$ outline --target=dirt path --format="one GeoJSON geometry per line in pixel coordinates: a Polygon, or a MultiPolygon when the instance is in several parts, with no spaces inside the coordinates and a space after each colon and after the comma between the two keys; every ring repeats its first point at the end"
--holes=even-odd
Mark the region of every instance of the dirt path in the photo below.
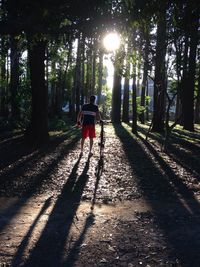
{"type": "Polygon", "coordinates": [[[200,266],[200,230],[199,226],[200,218],[198,180],[198,173],[189,173],[189,170],[181,171],[173,161],[166,155],[164,160],[154,147],[146,145],[142,140],[135,140],[121,127],[114,129],[107,125],[106,132],[107,137],[104,164],[104,169],[101,175],[97,176],[96,172],[98,165],[98,148],[96,143],[94,157],[88,158],[87,151],[83,157],[79,159],[79,144],[75,138],[72,142],[66,139],[44,150],[23,151],[20,157],[13,162],[9,162],[9,157],[2,165],[2,169],[0,173],[1,184],[0,213],[0,266],[37,266],[41,267],[74,266],[80,267],[107,266],[195,266],[200,266]]]}

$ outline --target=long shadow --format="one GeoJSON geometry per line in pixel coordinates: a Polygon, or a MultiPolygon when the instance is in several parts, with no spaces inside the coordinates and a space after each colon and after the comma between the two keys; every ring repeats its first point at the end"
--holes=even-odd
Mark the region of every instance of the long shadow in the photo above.
{"type": "Polygon", "coordinates": [[[134,174],[136,175],[138,184],[143,193],[143,196],[152,207],[155,218],[155,222],[163,232],[167,243],[171,251],[170,257],[174,259],[178,259],[182,266],[200,266],[200,231],[199,226],[200,206],[193,194],[181,180],[181,177],[177,176],[167,164],[158,154],[153,147],[143,141],[137,141],[121,126],[115,126],[115,131],[123,144],[124,150],[132,167],[134,174]],[[161,204],[163,202],[163,209],[160,208],[161,204]],[[155,166],[159,164],[159,168],[155,166]],[[169,208],[169,203],[171,204],[169,208]]]}
{"type": "Polygon", "coordinates": [[[41,153],[45,151],[47,152],[49,148],[51,149],[56,147],[57,145],[65,140],[70,138],[74,138],[73,134],[77,135],[76,130],[71,129],[67,131],[62,136],[54,138],[51,142],[46,145],[39,147],[35,145],[27,143],[25,138],[24,135],[18,135],[16,136],[14,135],[0,143],[0,169],[6,168],[7,166],[11,167],[12,164],[15,164],[15,167],[18,163],[21,164],[24,160],[26,163],[26,157],[31,157],[34,152],[35,153],[41,153]],[[21,158],[25,158],[25,160],[23,159],[21,158]]]}
{"type": "Polygon", "coordinates": [[[82,231],[79,237],[74,244],[72,248],[70,248],[70,251],[66,259],[64,260],[62,265],[64,266],[68,266],[73,267],[75,263],[80,252],[81,243],[82,244],[83,244],[85,237],[89,228],[94,224],[95,218],[93,214],[94,213],[89,213],[87,217],[82,231]]]}
{"type": "Polygon", "coordinates": [[[89,168],[90,159],[89,157],[80,176],[77,175],[77,171],[80,160],[80,157],[73,168],[71,173],[68,178],[66,183],[63,188],[61,193],[57,200],[51,213],[49,216],[49,219],[40,237],[35,246],[31,252],[29,257],[24,266],[30,267],[31,266],[39,266],[46,267],[44,266],[53,267],[62,266],[64,257],[64,252],[67,240],[73,221],[76,217],[76,213],[80,203],[82,194],[88,179],[87,173],[89,168]]]}
{"type": "Polygon", "coordinates": [[[2,143],[0,143],[0,159],[1,157],[0,165],[0,169],[2,169],[12,164],[23,157],[24,157],[32,153],[37,150],[37,148],[26,144],[25,139],[23,135],[22,135],[11,138],[10,138],[2,143]]]}
{"type": "Polygon", "coordinates": [[[32,234],[34,229],[38,222],[41,216],[43,215],[50,205],[51,201],[51,197],[50,196],[45,202],[42,208],[29,229],[29,230],[23,239],[20,245],[19,246],[17,251],[11,264],[11,266],[16,267],[20,266],[23,253],[27,246],[32,234]]]}
{"type": "MultiPolygon", "coordinates": [[[[193,173],[194,170],[199,176],[200,174],[200,150],[198,146],[190,142],[176,136],[172,133],[169,144],[168,144],[166,152],[169,155],[174,158],[175,161],[180,164],[190,172],[193,173]],[[184,149],[179,149],[179,147],[181,147],[186,148],[184,149]],[[187,150],[186,152],[185,149],[187,150]]],[[[162,142],[162,138],[158,136],[153,133],[149,133],[149,135],[152,139],[157,141],[161,146],[162,142]]],[[[146,134],[146,132],[143,128],[139,127],[140,131],[144,134],[146,134]]]]}
{"type": "Polygon", "coordinates": [[[103,171],[104,165],[104,159],[102,155],[98,161],[97,165],[95,169],[95,173],[96,179],[94,191],[92,199],[91,208],[92,211],[94,208],[94,206],[96,202],[96,196],[99,184],[100,179],[103,171]]]}
{"type": "MultiPolygon", "coordinates": [[[[61,147],[57,153],[38,173],[33,172],[33,175],[29,174],[29,179],[28,183],[24,177],[24,183],[23,180],[20,189],[19,187],[20,194],[20,198],[19,198],[11,205],[2,212],[1,211],[0,217],[3,218],[0,222],[0,231],[2,231],[9,222],[19,211],[28,200],[28,199],[32,197],[42,185],[43,184],[47,182],[49,183],[53,177],[50,178],[51,174],[55,171],[55,169],[60,161],[69,153],[69,150],[73,149],[73,148],[79,139],[79,137],[75,137],[75,138],[69,141],[68,143],[64,144],[61,143],[61,147]]],[[[57,150],[56,144],[58,144],[58,141],[51,146],[51,144],[48,148],[41,152],[41,155],[48,155],[51,151],[53,152],[56,148],[57,150]]],[[[12,170],[10,174],[15,180],[15,177],[19,174],[12,172],[15,170],[12,170]]],[[[24,171],[26,170],[26,166],[24,166],[24,171]]],[[[62,138],[59,142],[63,142],[62,138]]],[[[4,178],[6,179],[7,177],[5,174],[4,178]]],[[[42,159],[38,158],[38,161],[42,159]]],[[[13,181],[11,181],[11,187],[13,181]]],[[[33,168],[34,170],[34,165],[33,168]]]]}
{"type": "Polygon", "coordinates": [[[173,129],[173,132],[178,134],[182,136],[188,137],[194,139],[196,139],[194,140],[198,143],[200,143],[200,134],[199,130],[198,132],[185,132],[181,130],[177,129],[173,129]]]}

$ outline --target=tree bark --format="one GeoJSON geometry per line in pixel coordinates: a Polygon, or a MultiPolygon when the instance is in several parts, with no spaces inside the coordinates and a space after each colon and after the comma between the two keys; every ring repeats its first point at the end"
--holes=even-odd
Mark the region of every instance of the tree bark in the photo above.
{"type": "Polygon", "coordinates": [[[12,35],[10,38],[11,44],[11,54],[10,58],[11,64],[11,71],[10,84],[11,102],[11,116],[14,120],[15,119],[19,118],[19,104],[17,101],[17,95],[19,87],[19,58],[18,41],[15,36],[12,35]]]}
{"type": "Polygon", "coordinates": [[[86,53],[87,55],[87,64],[86,79],[86,84],[85,91],[86,103],[89,99],[89,96],[92,94],[91,87],[92,72],[91,63],[92,59],[91,50],[91,44],[89,39],[88,44],[89,47],[86,53]]]}
{"type": "Polygon", "coordinates": [[[86,37],[82,36],[81,41],[81,68],[80,72],[81,78],[81,85],[80,92],[81,98],[80,103],[81,101],[81,107],[84,103],[84,99],[85,83],[85,38],[86,37]]]}
{"type": "Polygon", "coordinates": [[[75,77],[75,86],[76,102],[76,118],[80,110],[80,99],[81,83],[81,36],[80,34],[78,40],[77,55],[76,60],[75,77]]]}
{"type": "Polygon", "coordinates": [[[94,40],[93,47],[92,63],[92,84],[91,86],[92,90],[91,94],[95,94],[96,92],[96,66],[97,50],[97,44],[96,40],[94,40]]]}
{"type": "Polygon", "coordinates": [[[31,141],[35,143],[40,144],[47,142],[49,137],[48,132],[48,94],[47,87],[45,83],[45,66],[44,61],[45,59],[46,41],[33,35],[27,35],[28,43],[28,52],[30,71],[32,97],[31,121],[30,126],[27,130],[27,136],[31,141]]]}
{"type": "Polygon", "coordinates": [[[121,61],[121,54],[119,51],[116,55],[114,66],[114,79],[113,83],[112,100],[112,105],[111,118],[112,122],[117,123],[121,123],[121,66],[122,68],[121,61]]]}
{"type": "Polygon", "coordinates": [[[97,103],[98,105],[101,104],[102,87],[103,77],[102,77],[103,75],[103,53],[102,49],[100,49],[99,54],[99,59],[98,74],[98,84],[97,97],[98,95],[97,99],[97,103]]]}
{"type": "Polygon", "coordinates": [[[165,4],[162,5],[158,19],[157,38],[156,49],[155,70],[154,91],[154,107],[153,114],[152,127],[152,131],[157,132],[163,132],[164,130],[164,125],[165,103],[165,97],[166,83],[166,79],[165,74],[166,76],[165,67],[166,43],[166,8],[165,4]]]}
{"type": "Polygon", "coordinates": [[[195,123],[198,123],[199,125],[200,121],[200,66],[199,66],[198,81],[197,94],[195,106],[195,123]]]}
{"type": "Polygon", "coordinates": [[[137,106],[136,95],[137,97],[136,92],[137,91],[136,84],[136,70],[134,66],[133,69],[134,67],[133,73],[134,71],[133,75],[133,79],[132,92],[132,133],[137,134],[137,106]]]}
{"type": "Polygon", "coordinates": [[[189,52],[188,65],[188,70],[186,73],[184,81],[183,90],[183,127],[185,130],[194,131],[194,92],[195,82],[196,60],[196,54],[198,39],[199,16],[198,11],[192,12],[190,5],[188,3],[189,15],[190,13],[191,22],[188,29],[189,31],[190,43],[189,48],[190,48],[189,52]]]}
{"type": "Polygon", "coordinates": [[[6,41],[6,37],[2,37],[1,40],[1,50],[0,55],[1,57],[0,72],[1,77],[0,82],[0,116],[4,117],[8,117],[8,108],[7,101],[8,103],[7,96],[7,87],[6,70],[6,60],[7,52],[6,41]]]}
{"type": "Polygon", "coordinates": [[[130,70],[130,64],[128,56],[129,58],[129,49],[127,49],[126,64],[126,73],[124,86],[123,103],[123,104],[122,121],[126,123],[129,123],[129,86],[130,70]]]}
{"type": "Polygon", "coordinates": [[[149,32],[145,32],[145,49],[144,54],[145,52],[144,58],[143,73],[143,77],[141,91],[141,105],[144,109],[140,115],[140,120],[143,125],[145,122],[145,100],[147,84],[148,66],[149,47],[149,32]]]}

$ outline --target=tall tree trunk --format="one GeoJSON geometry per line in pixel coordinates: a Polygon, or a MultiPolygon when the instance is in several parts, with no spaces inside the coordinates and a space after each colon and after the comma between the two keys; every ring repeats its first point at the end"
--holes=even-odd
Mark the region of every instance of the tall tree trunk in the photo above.
{"type": "Polygon", "coordinates": [[[6,70],[6,62],[7,50],[6,37],[2,37],[1,40],[1,50],[0,54],[1,58],[0,69],[0,106],[0,116],[5,117],[9,116],[8,115],[8,108],[7,101],[8,103],[7,96],[7,87],[6,70]]]}
{"type": "Polygon", "coordinates": [[[137,91],[136,84],[136,68],[137,67],[133,66],[133,76],[132,93],[132,133],[137,134],[137,106],[136,95],[137,97],[136,93],[137,91]]]}
{"type": "Polygon", "coordinates": [[[200,65],[199,68],[198,79],[197,96],[195,106],[195,123],[198,123],[199,125],[200,121],[200,65]]]}
{"type": "MultiPolygon", "coordinates": [[[[178,39],[178,35],[179,34],[175,33],[174,38],[174,42],[176,54],[176,66],[177,84],[177,89],[176,106],[175,117],[175,121],[177,121],[180,117],[182,113],[182,109],[181,94],[181,77],[182,59],[182,53],[183,47],[182,43],[178,39]]],[[[178,123],[180,123],[179,121],[178,123]]]]}
{"type": "Polygon", "coordinates": [[[91,87],[92,72],[91,63],[92,59],[91,50],[91,44],[89,39],[88,41],[88,45],[89,47],[86,53],[87,55],[87,63],[86,80],[86,84],[85,91],[86,103],[89,99],[89,96],[92,94],[91,87]]]}
{"type": "Polygon", "coordinates": [[[86,37],[82,36],[81,41],[81,68],[80,72],[81,78],[81,82],[80,80],[81,84],[80,93],[81,97],[80,101],[81,103],[81,107],[84,103],[84,99],[85,85],[85,38],[86,37]]]}
{"type": "Polygon", "coordinates": [[[46,142],[49,136],[48,133],[48,94],[47,87],[45,83],[45,67],[44,60],[45,62],[46,41],[39,40],[33,35],[27,35],[28,43],[28,51],[30,70],[31,85],[32,97],[32,102],[31,121],[29,129],[27,129],[27,136],[32,142],[41,144],[46,142]]]}
{"type": "Polygon", "coordinates": [[[102,86],[103,78],[102,80],[103,76],[102,78],[103,74],[103,53],[102,49],[100,49],[99,54],[99,59],[98,74],[98,84],[97,97],[98,95],[97,99],[97,103],[98,105],[101,104],[102,100],[101,102],[102,98],[101,100],[102,92],[102,86]]]}
{"type": "Polygon", "coordinates": [[[97,50],[97,42],[98,41],[94,40],[93,47],[92,63],[92,83],[91,87],[92,89],[91,94],[96,94],[96,66],[97,50]]]}
{"type": "Polygon", "coordinates": [[[59,67],[58,75],[58,79],[56,85],[56,116],[57,114],[58,118],[61,118],[62,114],[62,110],[63,94],[63,89],[62,84],[63,86],[62,79],[62,64],[60,64],[59,67]]]}
{"type": "Polygon", "coordinates": [[[120,52],[117,53],[114,65],[114,79],[113,83],[112,100],[112,105],[111,118],[112,122],[117,123],[121,123],[121,60],[119,59],[120,57],[120,52]]]}
{"type": "Polygon", "coordinates": [[[149,32],[145,32],[145,49],[144,54],[145,52],[144,58],[143,75],[142,85],[141,92],[141,105],[144,109],[140,115],[140,120],[143,125],[145,122],[145,100],[146,92],[147,82],[148,68],[148,64],[149,46],[150,45],[149,40],[149,32]]]}
{"type": "Polygon", "coordinates": [[[50,86],[51,90],[50,95],[50,108],[49,106],[50,111],[50,115],[52,118],[55,117],[56,113],[56,78],[55,80],[56,74],[55,62],[56,61],[52,60],[51,65],[51,73],[54,77],[55,78],[51,79],[50,86]]]}
{"type": "Polygon", "coordinates": [[[179,90],[180,85],[178,84],[177,92],[176,103],[175,117],[175,121],[179,119],[178,118],[181,116],[182,110],[182,106],[181,101],[180,88],[179,90]]]}
{"type": "Polygon", "coordinates": [[[128,123],[129,123],[129,86],[130,70],[130,64],[129,60],[128,56],[129,58],[129,53],[130,49],[127,49],[126,64],[126,73],[124,86],[123,103],[122,120],[123,122],[128,123]]]}
{"type": "Polygon", "coordinates": [[[136,96],[141,96],[141,85],[140,81],[141,75],[141,63],[142,65],[141,60],[141,46],[139,49],[139,53],[138,51],[139,55],[137,57],[137,76],[136,91],[136,96]]]}
{"type": "Polygon", "coordinates": [[[81,35],[79,35],[78,43],[77,54],[76,60],[75,77],[75,86],[76,102],[76,118],[80,110],[80,99],[81,83],[81,79],[82,81],[81,76],[81,35]]]}
{"type": "MultiPolygon", "coordinates": [[[[147,97],[146,102],[146,120],[149,121],[149,100],[147,97]]],[[[148,98],[149,94],[149,84],[148,79],[147,77],[146,91],[146,95],[148,98]]]]}
{"type": "MultiPolygon", "coordinates": [[[[183,127],[185,130],[194,131],[194,93],[195,81],[196,59],[196,54],[198,39],[199,16],[199,15],[198,11],[192,12],[192,10],[189,10],[190,17],[191,18],[191,22],[188,29],[189,29],[190,37],[190,47],[188,63],[188,71],[186,74],[185,79],[185,83],[183,87],[183,127]]],[[[189,4],[188,3],[188,8],[190,9],[191,8],[189,4]]]]}
{"type": "Polygon", "coordinates": [[[166,83],[166,79],[165,74],[166,76],[165,67],[166,43],[166,3],[162,5],[160,12],[158,16],[157,40],[156,47],[155,71],[154,90],[154,107],[153,114],[152,127],[152,131],[159,132],[163,132],[164,130],[164,126],[165,104],[165,97],[166,83]]]}
{"type": "Polygon", "coordinates": [[[19,87],[19,55],[18,40],[15,35],[14,37],[13,34],[10,38],[11,44],[11,54],[10,58],[11,66],[11,73],[10,84],[11,102],[11,115],[13,119],[15,119],[19,118],[20,114],[19,109],[19,104],[17,101],[17,95],[19,87]]]}

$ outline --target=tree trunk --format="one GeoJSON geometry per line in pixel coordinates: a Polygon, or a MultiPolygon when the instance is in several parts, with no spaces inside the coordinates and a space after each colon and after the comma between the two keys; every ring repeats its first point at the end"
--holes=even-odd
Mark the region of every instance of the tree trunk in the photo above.
{"type": "Polygon", "coordinates": [[[10,58],[11,66],[11,73],[10,84],[11,102],[11,115],[12,119],[16,119],[19,118],[20,114],[19,109],[19,104],[17,101],[17,95],[19,87],[19,58],[18,41],[16,37],[12,35],[10,38],[11,44],[11,54],[10,58]]]}
{"type": "Polygon", "coordinates": [[[77,51],[76,63],[75,74],[75,86],[76,102],[76,118],[80,110],[80,98],[81,82],[81,39],[80,41],[81,37],[80,35],[79,35],[77,51]]]}
{"type": "Polygon", "coordinates": [[[81,107],[84,103],[84,99],[85,83],[85,38],[86,37],[82,36],[81,41],[81,75],[80,73],[81,77],[81,87],[80,91],[81,89],[80,95],[81,93],[81,107]]]}
{"type": "Polygon", "coordinates": [[[134,69],[133,72],[134,72],[133,77],[132,93],[132,133],[137,134],[137,106],[136,95],[137,97],[136,92],[137,91],[136,84],[136,69],[134,69]]]}
{"type": "Polygon", "coordinates": [[[196,101],[195,108],[195,123],[198,123],[199,125],[200,121],[200,66],[199,66],[198,81],[198,88],[196,101]]]}
{"type": "MultiPolygon", "coordinates": [[[[174,42],[176,54],[176,65],[177,83],[177,92],[176,103],[175,120],[176,121],[180,118],[182,111],[181,93],[181,77],[182,59],[182,54],[183,46],[179,39],[178,40],[178,35],[179,34],[175,33],[174,38],[174,42]]],[[[178,123],[180,123],[179,121],[178,123]]]]}
{"type": "Polygon", "coordinates": [[[97,97],[98,95],[97,99],[97,103],[98,105],[101,104],[102,100],[101,102],[102,98],[101,100],[102,90],[102,86],[103,78],[102,80],[103,76],[102,78],[103,74],[103,53],[102,49],[100,49],[99,54],[99,60],[98,75],[98,84],[97,97]]]}
{"type": "MultiPolygon", "coordinates": [[[[145,105],[146,103],[146,120],[149,121],[149,99],[147,98],[146,101],[145,105]]],[[[149,86],[148,79],[147,77],[146,90],[146,96],[148,97],[149,95],[149,87],[148,89],[149,86]]]]}
{"type": "Polygon", "coordinates": [[[86,80],[86,84],[85,91],[86,103],[89,99],[89,95],[90,96],[92,92],[91,91],[91,79],[92,75],[91,60],[92,56],[91,55],[91,46],[90,48],[91,44],[89,43],[88,42],[89,49],[88,47],[87,54],[87,65],[86,80]]]}
{"type": "Polygon", "coordinates": [[[63,97],[62,99],[63,95],[63,91],[62,84],[63,86],[62,79],[62,66],[60,63],[59,68],[58,75],[58,79],[56,85],[56,113],[57,117],[60,118],[62,117],[62,107],[63,97]]]}
{"type": "Polygon", "coordinates": [[[130,69],[130,64],[128,59],[129,53],[129,49],[127,49],[126,66],[126,73],[124,86],[123,103],[123,104],[122,121],[126,123],[129,123],[129,85],[130,69]]]}
{"type": "Polygon", "coordinates": [[[145,122],[145,100],[146,92],[147,82],[148,68],[148,64],[149,46],[149,32],[145,32],[145,52],[144,59],[143,76],[141,92],[141,105],[144,109],[140,115],[140,120],[143,125],[145,122]]]}
{"type": "MultiPolygon", "coordinates": [[[[195,81],[196,59],[196,54],[198,39],[199,16],[199,15],[196,10],[196,14],[191,12],[191,16],[190,17],[192,21],[191,22],[188,29],[190,34],[190,48],[188,62],[188,71],[186,74],[184,82],[185,82],[184,86],[183,87],[183,127],[185,130],[194,131],[194,93],[195,81]]],[[[192,7],[188,6],[189,9],[192,7]]],[[[189,11],[190,14],[190,10],[189,11]]]]}
{"type": "Polygon", "coordinates": [[[32,102],[31,121],[29,129],[27,129],[27,136],[32,142],[40,144],[45,143],[48,139],[49,135],[48,134],[48,94],[47,87],[45,83],[45,63],[44,65],[45,58],[46,42],[42,40],[38,40],[37,38],[34,38],[34,35],[29,35],[27,39],[28,39],[28,51],[30,70],[31,85],[32,97],[32,102]]]}
{"type": "Polygon", "coordinates": [[[166,43],[166,8],[164,4],[163,3],[162,9],[160,12],[158,20],[157,37],[156,49],[155,70],[154,91],[154,107],[153,114],[152,127],[152,131],[157,132],[163,132],[164,130],[164,126],[165,104],[165,97],[166,83],[166,79],[165,74],[166,76],[165,67],[166,43]]]}
{"type": "MultiPolygon", "coordinates": [[[[114,67],[114,79],[113,84],[112,101],[112,105],[111,118],[112,122],[117,123],[121,123],[121,75],[120,71],[121,65],[118,61],[118,63],[115,62],[114,67]]],[[[117,54],[117,58],[118,60],[118,56],[117,54]]]]}
{"type": "MultiPolygon", "coordinates": [[[[182,112],[181,98],[180,93],[180,89],[177,89],[176,105],[175,118],[176,121],[180,116],[182,112]]],[[[180,85],[177,86],[180,87],[180,85]]]]}
{"type": "Polygon", "coordinates": [[[9,114],[8,109],[7,89],[7,85],[6,70],[6,64],[7,48],[6,39],[7,38],[3,37],[1,39],[1,55],[0,72],[1,77],[0,82],[0,116],[4,117],[8,117],[9,114]]]}
{"type": "Polygon", "coordinates": [[[51,90],[50,97],[50,108],[49,106],[50,112],[50,117],[54,118],[56,114],[56,78],[55,80],[56,74],[55,62],[56,61],[52,60],[51,65],[51,73],[54,77],[55,78],[51,79],[50,86],[51,90]]]}
{"type": "Polygon", "coordinates": [[[93,47],[92,63],[92,84],[91,86],[92,90],[91,94],[96,94],[96,66],[97,50],[96,52],[97,48],[97,44],[96,40],[94,40],[93,47]]]}

